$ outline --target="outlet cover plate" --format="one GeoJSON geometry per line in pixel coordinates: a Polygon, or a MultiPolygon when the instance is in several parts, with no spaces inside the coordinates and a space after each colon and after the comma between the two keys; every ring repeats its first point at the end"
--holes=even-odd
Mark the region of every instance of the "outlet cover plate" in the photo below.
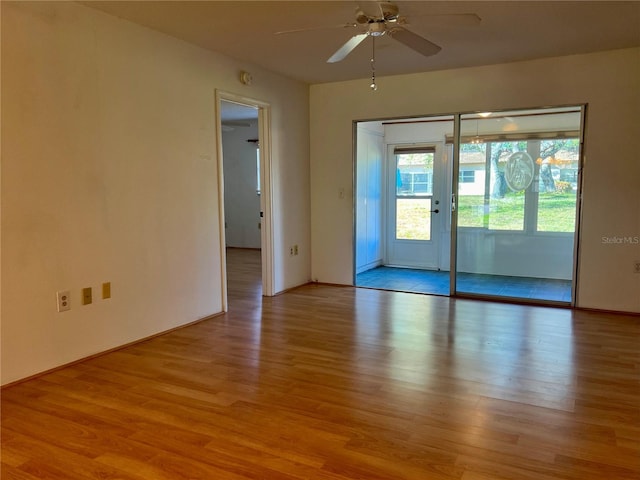
{"type": "Polygon", "coordinates": [[[70,291],[59,291],[56,293],[57,301],[57,311],[62,312],[70,310],[71,306],[70,299],[70,291]]]}

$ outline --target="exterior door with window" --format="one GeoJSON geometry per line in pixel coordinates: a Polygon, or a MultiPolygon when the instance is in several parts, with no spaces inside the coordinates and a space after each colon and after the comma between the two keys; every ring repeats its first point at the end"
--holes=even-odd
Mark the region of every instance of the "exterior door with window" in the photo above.
{"type": "Polygon", "coordinates": [[[439,269],[439,248],[442,220],[445,216],[443,211],[442,186],[442,144],[418,145],[390,145],[388,152],[388,200],[386,265],[430,269],[439,269]]]}

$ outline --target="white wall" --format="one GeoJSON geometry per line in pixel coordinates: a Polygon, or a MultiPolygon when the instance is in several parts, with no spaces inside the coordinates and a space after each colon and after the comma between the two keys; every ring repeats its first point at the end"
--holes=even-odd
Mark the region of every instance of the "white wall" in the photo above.
{"type": "Polygon", "coordinates": [[[470,111],[491,111],[520,108],[588,103],[586,158],[584,180],[578,305],[582,307],[636,312],[640,312],[640,275],[633,273],[634,260],[640,257],[640,245],[606,243],[603,238],[640,236],[640,191],[637,187],[640,169],[635,138],[640,128],[640,48],[581,55],[482,67],[380,78],[377,92],[370,91],[366,80],[321,84],[311,86],[311,146],[312,276],[322,282],[351,284],[353,272],[353,199],[336,196],[338,188],[350,188],[352,175],[352,120],[409,117],[470,111]]]}
{"type": "Polygon", "coordinates": [[[357,192],[358,198],[356,204],[357,211],[356,220],[356,274],[382,264],[383,258],[383,193],[383,130],[380,122],[374,123],[362,123],[358,125],[357,134],[357,192]]]}
{"type": "Polygon", "coordinates": [[[308,86],[205,50],[71,2],[2,2],[2,231],[2,277],[1,334],[3,384],[221,312],[221,286],[215,112],[215,89],[262,100],[271,104],[274,232],[276,292],[306,282],[310,278],[309,199],[308,86]],[[72,309],[66,313],[56,313],[56,293],[59,289],[72,291],[72,309]],[[94,304],[80,306],[80,288],[92,286],[94,290],[94,304]],[[112,282],[112,299],[100,300],[98,288],[104,281],[112,282]],[[252,87],[242,86],[237,77],[240,70],[250,70],[254,79],[252,87]],[[284,256],[288,245],[294,242],[300,245],[299,257],[284,256]]]}
{"type": "Polygon", "coordinates": [[[249,126],[234,127],[231,131],[222,132],[223,153],[224,161],[224,183],[226,238],[227,247],[248,248],[261,248],[261,241],[259,225],[260,221],[260,198],[257,192],[257,144],[246,140],[258,138],[258,124],[257,120],[246,121],[249,126]]]}

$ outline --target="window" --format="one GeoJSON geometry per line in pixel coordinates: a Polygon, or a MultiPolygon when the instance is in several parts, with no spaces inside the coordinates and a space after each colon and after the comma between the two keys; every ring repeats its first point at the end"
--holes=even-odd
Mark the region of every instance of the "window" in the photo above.
{"type": "Polygon", "coordinates": [[[432,174],[430,172],[426,173],[409,172],[400,174],[401,183],[398,194],[407,195],[429,194],[432,190],[433,186],[432,174]]]}
{"type": "Polygon", "coordinates": [[[488,141],[482,144],[472,143],[462,143],[460,157],[461,165],[473,164],[476,170],[461,169],[459,178],[458,223],[460,227],[484,228],[491,230],[540,232],[575,232],[576,197],[579,154],[579,142],[577,138],[537,138],[512,141],[488,141]],[[473,189],[463,188],[463,184],[475,183],[476,172],[487,179],[485,185],[475,185],[473,189]]]}
{"type": "Polygon", "coordinates": [[[475,181],[475,171],[473,170],[461,170],[459,176],[459,182],[462,183],[474,183],[475,181]]]}
{"type": "Polygon", "coordinates": [[[408,153],[396,154],[397,184],[397,196],[431,195],[433,190],[433,172],[434,152],[426,152],[424,153],[408,153]]]}
{"type": "Polygon", "coordinates": [[[537,204],[537,221],[536,230],[543,232],[575,232],[575,216],[577,197],[577,179],[579,152],[579,139],[564,139],[562,140],[542,140],[539,147],[540,153],[538,161],[539,174],[537,204]]]}
{"type": "Polygon", "coordinates": [[[260,180],[260,149],[258,144],[255,145],[257,145],[256,152],[256,170],[257,174],[256,189],[258,195],[260,195],[261,191],[260,180]]]}
{"type": "Polygon", "coordinates": [[[433,171],[435,150],[431,148],[426,149],[396,149],[395,153],[396,163],[396,239],[407,240],[431,240],[431,204],[433,192],[433,171]]]}

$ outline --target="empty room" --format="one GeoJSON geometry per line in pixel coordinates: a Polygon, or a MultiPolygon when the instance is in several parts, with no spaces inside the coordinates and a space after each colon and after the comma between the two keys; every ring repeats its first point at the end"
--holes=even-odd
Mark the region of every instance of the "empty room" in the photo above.
{"type": "Polygon", "coordinates": [[[0,323],[1,477],[9,479],[133,479],[468,480],[639,479],[640,471],[640,164],[634,139],[640,130],[640,2],[432,1],[147,1],[1,1],[0,323]]]}

